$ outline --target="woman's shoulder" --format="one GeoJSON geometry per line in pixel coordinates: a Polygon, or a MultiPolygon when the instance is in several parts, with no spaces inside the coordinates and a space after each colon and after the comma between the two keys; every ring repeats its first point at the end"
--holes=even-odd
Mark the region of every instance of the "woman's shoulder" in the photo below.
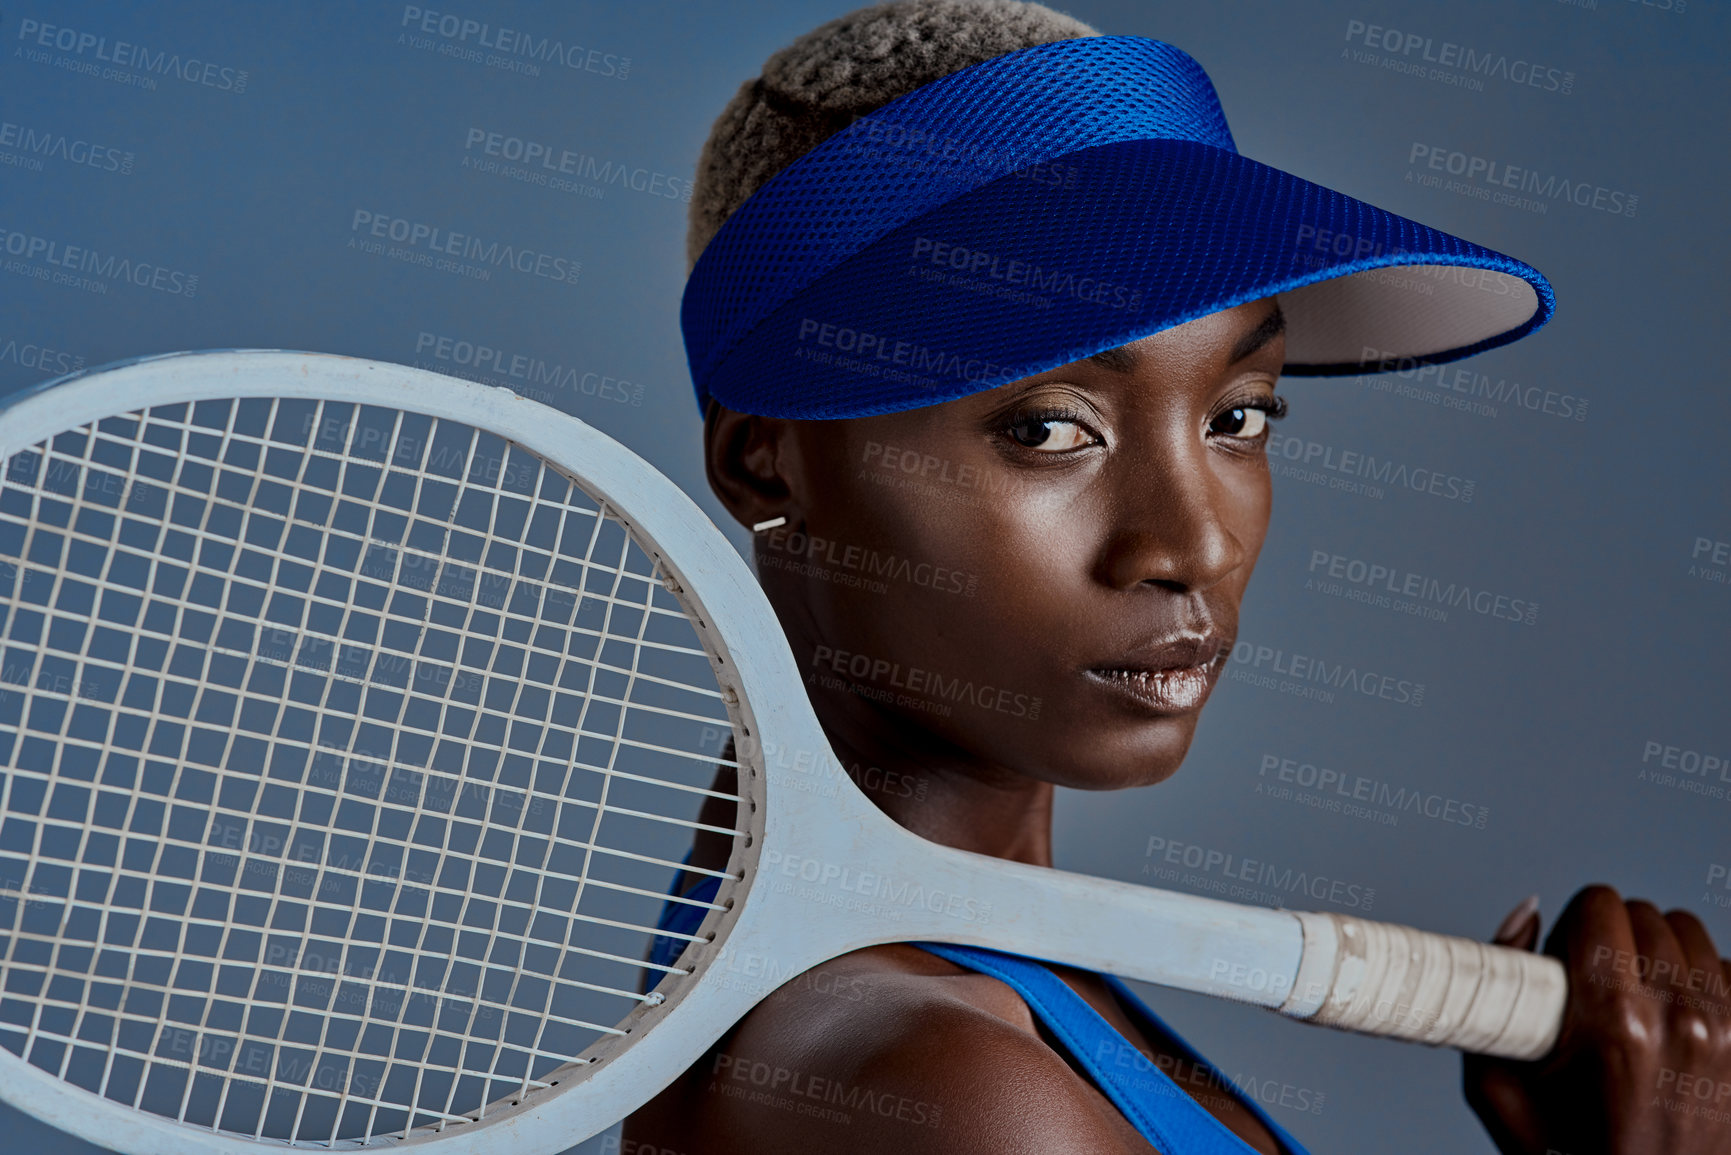
{"type": "Polygon", "coordinates": [[[933,1153],[1146,1153],[1153,1149],[1088,1081],[1041,1038],[1033,1013],[1009,986],[906,944],[890,944],[847,954],[791,978],[767,998],[681,1079],[632,1119],[625,1136],[649,1150],[670,1149],[689,1154],[791,1151],[933,1153]]]}

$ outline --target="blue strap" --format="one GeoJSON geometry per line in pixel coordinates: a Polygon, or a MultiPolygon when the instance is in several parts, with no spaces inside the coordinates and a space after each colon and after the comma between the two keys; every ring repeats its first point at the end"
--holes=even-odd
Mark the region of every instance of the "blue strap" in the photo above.
{"type": "MultiPolygon", "coordinates": [[[[1035,961],[1002,952],[925,942],[911,944],[963,967],[992,976],[1012,987],[1084,1068],[1112,1102],[1163,1155],[1254,1155],[1254,1149],[1235,1135],[1155,1065],[1143,1059],[1134,1075],[1101,1061],[1103,1057],[1123,1053],[1119,1048],[1134,1048],[1101,1015],[1047,967],[1035,961]]],[[[1183,1056],[1211,1075],[1216,1085],[1235,1093],[1234,1085],[1168,1027],[1128,986],[1113,976],[1103,976],[1120,998],[1161,1032],[1175,1040],[1183,1056]]],[[[1236,1095],[1291,1155],[1308,1155],[1304,1148],[1250,1098],[1236,1095]]]]}
{"type": "MultiPolygon", "coordinates": [[[[1158,1067],[1150,1063],[1070,987],[1039,962],[1000,952],[925,942],[911,944],[968,969],[986,974],[1010,985],[1078,1061],[1117,1108],[1164,1155],[1242,1155],[1253,1150],[1218,1121],[1158,1067]],[[1107,1057],[1124,1055],[1128,1047],[1138,1060],[1126,1071],[1123,1064],[1102,1062],[1107,1057]]],[[[1175,1042],[1182,1056],[1212,1076],[1213,1083],[1234,1092],[1233,1084],[1170,1029],[1128,986],[1114,976],[1103,976],[1122,1002],[1175,1042]]],[[[694,934],[706,912],[699,906],[670,902],[663,905],[658,930],[694,934]]],[[[1307,1155],[1307,1151],[1250,1097],[1237,1096],[1292,1155],[1307,1155]]],[[[670,966],[682,951],[686,940],[658,934],[653,941],[650,961],[670,966]]],[[[696,902],[710,902],[718,892],[720,880],[708,876],[683,896],[696,902]]],[[[677,893],[678,876],[668,894],[677,893]]]]}
{"type": "MultiPolygon", "coordinates": [[[[694,934],[708,912],[701,907],[678,902],[669,901],[664,903],[657,925],[657,930],[689,935],[694,934]]],[[[660,934],[653,939],[649,962],[670,967],[682,952],[688,940],[660,934]]],[[[683,897],[693,902],[711,902],[720,889],[720,879],[709,875],[683,897]]],[[[676,874],[668,892],[670,896],[676,895],[680,875],[676,874]]],[[[690,853],[683,862],[688,865],[690,853]]]]}

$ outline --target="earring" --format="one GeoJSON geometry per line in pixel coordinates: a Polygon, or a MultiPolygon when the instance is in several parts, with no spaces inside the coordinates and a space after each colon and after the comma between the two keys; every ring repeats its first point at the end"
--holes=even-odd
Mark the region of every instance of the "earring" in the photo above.
{"type": "Polygon", "coordinates": [[[779,516],[775,518],[754,524],[751,530],[756,533],[779,527],[787,523],[787,518],[784,516],[779,516]]]}

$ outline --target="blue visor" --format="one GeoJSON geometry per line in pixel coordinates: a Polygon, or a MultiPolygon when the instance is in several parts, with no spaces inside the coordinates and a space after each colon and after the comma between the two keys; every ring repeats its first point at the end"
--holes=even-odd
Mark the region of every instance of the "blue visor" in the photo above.
{"type": "Polygon", "coordinates": [[[711,397],[738,411],[788,418],[842,418],[902,410],[954,399],[1050,369],[1234,305],[1277,294],[1287,318],[1287,374],[1325,375],[1452,360],[1517,339],[1549,320],[1555,299],[1546,278],[1525,263],[1238,155],[1211,84],[1196,61],[1170,45],[1141,37],[1087,37],[1012,52],[937,80],[859,119],[778,173],[733,213],[698,259],[684,293],[681,322],[700,411],[711,397]]]}

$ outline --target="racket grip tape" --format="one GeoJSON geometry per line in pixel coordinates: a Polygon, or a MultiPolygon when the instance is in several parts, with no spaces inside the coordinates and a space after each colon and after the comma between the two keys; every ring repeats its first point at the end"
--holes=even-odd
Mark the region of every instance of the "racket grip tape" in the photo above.
{"type": "Polygon", "coordinates": [[[1567,997],[1567,977],[1561,962],[1549,956],[1332,913],[1292,912],[1303,925],[1304,953],[1290,994],[1279,1011],[1316,1024],[1454,1048],[1473,1053],[1527,1060],[1543,1057],[1557,1041],[1567,997]]]}

